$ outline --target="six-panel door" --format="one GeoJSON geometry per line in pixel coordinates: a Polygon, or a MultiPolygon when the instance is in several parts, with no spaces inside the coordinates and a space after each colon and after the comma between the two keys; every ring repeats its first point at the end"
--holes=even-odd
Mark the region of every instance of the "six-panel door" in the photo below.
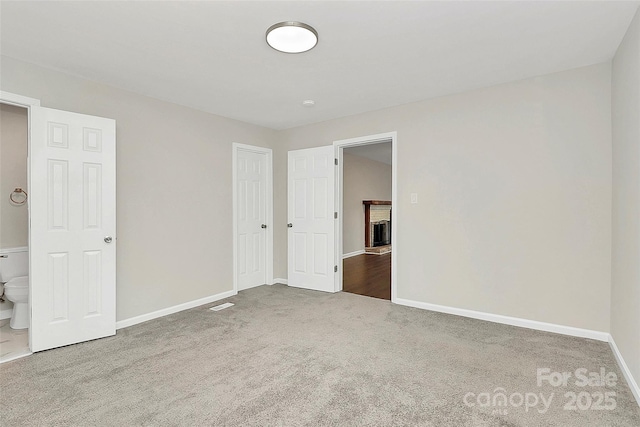
{"type": "Polygon", "coordinates": [[[248,150],[238,149],[236,170],[237,176],[237,221],[238,233],[237,240],[238,250],[237,263],[238,291],[261,285],[266,284],[266,227],[266,215],[267,157],[266,153],[259,153],[248,150]]]}
{"type": "Polygon", "coordinates": [[[30,178],[30,260],[31,346],[33,352],[107,336],[115,334],[116,251],[115,170],[115,120],[38,107],[33,107],[31,119],[31,150],[29,154],[30,178]]]}
{"type": "Polygon", "coordinates": [[[288,231],[288,284],[292,286],[330,292],[334,292],[335,242],[334,195],[335,171],[333,146],[290,151],[288,155],[288,214],[290,227],[288,231]]]}

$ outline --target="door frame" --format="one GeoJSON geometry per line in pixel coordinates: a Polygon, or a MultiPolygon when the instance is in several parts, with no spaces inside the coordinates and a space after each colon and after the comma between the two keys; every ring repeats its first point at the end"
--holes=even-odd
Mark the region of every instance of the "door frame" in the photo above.
{"type": "MultiPolygon", "coordinates": [[[[336,185],[335,190],[336,204],[338,215],[336,231],[336,265],[338,265],[337,273],[335,276],[335,292],[341,291],[343,287],[343,264],[342,260],[343,252],[343,219],[344,215],[343,198],[343,183],[344,169],[343,154],[344,148],[368,145],[387,142],[391,142],[392,146],[392,206],[394,218],[399,218],[397,167],[397,148],[398,142],[397,131],[390,132],[334,141],[335,154],[338,164],[336,175],[336,185]]],[[[397,241],[398,227],[393,225],[392,229],[391,244],[392,248],[391,257],[391,302],[395,303],[397,299],[397,260],[398,246],[397,241]]]]}
{"type": "Polygon", "coordinates": [[[267,231],[265,241],[265,284],[273,285],[273,173],[273,158],[272,149],[238,143],[232,143],[232,209],[233,223],[232,227],[233,231],[233,290],[236,295],[238,292],[238,274],[237,270],[238,262],[238,251],[237,234],[238,230],[237,217],[238,185],[237,180],[237,160],[239,151],[247,151],[266,155],[266,171],[267,178],[265,195],[266,207],[266,216],[265,221],[267,225],[267,231]]]}
{"type": "MultiPolygon", "coordinates": [[[[17,94],[4,91],[0,91],[0,103],[17,106],[27,109],[27,121],[28,125],[27,136],[27,159],[24,160],[27,162],[27,192],[30,193],[31,181],[31,172],[29,163],[29,157],[32,151],[31,130],[31,125],[32,107],[38,107],[42,104],[39,99],[32,98],[17,94]]],[[[31,212],[29,199],[27,199],[28,223],[28,240],[29,274],[29,278],[31,278],[31,256],[32,252],[31,231],[31,212]]],[[[28,338],[29,352],[33,347],[31,329],[32,331],[31,321],[32,323],[31,315],[29,315],[29,329],[28,338]]],[[[32,293],[31,279],[29,280],[29,308],[31,306],[33,291],[32,293]]]]}

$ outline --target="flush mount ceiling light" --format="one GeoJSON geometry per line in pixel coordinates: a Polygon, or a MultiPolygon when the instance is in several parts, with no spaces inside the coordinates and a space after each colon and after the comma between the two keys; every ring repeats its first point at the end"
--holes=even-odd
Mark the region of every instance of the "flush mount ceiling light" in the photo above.
{"type": "Polygon", "coordinates": [[[291,21],[285,21],[273,25],[266,31],[266,40],[269,45],[276,50],[286,53],[300,53],[305,52],[315,47],[318,41],[318,34],[316,30],[310,26],[301,22],[291,21]]]}

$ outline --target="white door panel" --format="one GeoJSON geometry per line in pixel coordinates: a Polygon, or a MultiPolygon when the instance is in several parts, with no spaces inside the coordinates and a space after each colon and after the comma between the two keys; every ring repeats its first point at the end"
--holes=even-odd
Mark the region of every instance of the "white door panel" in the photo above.
{"type": "Polygon", "coordinates": [[[288,285],[297,287],[330,292],[334,292],[335,241],[334,194],[335,171],[333,146],[291,151],[288,155],[288,214],[290,226],[288,236],[288,285]]]}
{"type": "Polygon", "coordinates": [[[266,284],[266,237],[267,231],[262,224],[266,226],[267,202],[266,198],[267,176],[267,154],[238,149],[236,171],[237,175],[237,226],[238,230],[237,241],[238,246],[237,265],[238,291],[266,284]]]}
{"type": "Polygon", "coordinates": [[[115,278],[116,249],[115,194],[115,120],[33,106],[31,118],[31,149],[29,155],[30,179],[30,273],[31,343],[33,352],[103,337],[115,334],[115,278]],[[104,240],[107,236],[113,238],[109,244],[104,240]]]}

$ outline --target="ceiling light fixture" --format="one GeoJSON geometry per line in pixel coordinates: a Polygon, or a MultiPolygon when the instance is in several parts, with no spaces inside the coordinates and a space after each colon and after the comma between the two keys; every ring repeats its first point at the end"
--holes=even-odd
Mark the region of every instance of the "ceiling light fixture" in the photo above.
{"type": "Polygon", "coordinates": [[[293,21],[285,21],[273,25],[266,31],[266,42],[274,49],[286,53],[300,53],[305,52],[315,47],[318,41],[318,33],[314,28],[304,23],[293,21]]]}
{"type": "Polygon", "coordinates": [[[315,105],[315,101],[313,100],[304,100],[302,103],[303,106],[306,107],[313,107],[315,105]]]}

